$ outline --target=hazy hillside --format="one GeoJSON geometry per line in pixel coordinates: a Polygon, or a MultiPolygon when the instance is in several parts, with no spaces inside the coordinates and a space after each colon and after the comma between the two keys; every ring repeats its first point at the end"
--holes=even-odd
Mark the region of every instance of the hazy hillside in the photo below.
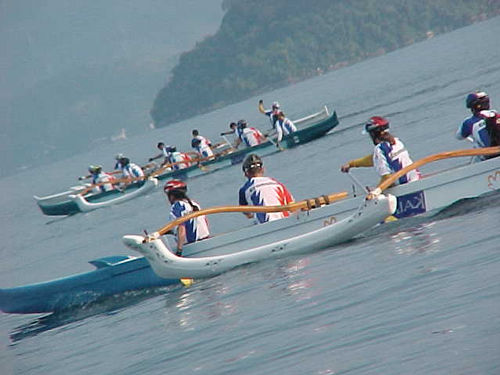
{"type": "Polygon", "coordinates": [[[500,2],[488,0],[421,0],[417,1],[399,0],[357,0],[353,1],[337,0],[225,0],[222,5],[226,11],[221,26],[216,34],[198,43],[192,51],[183,54],[168,84],[158,93],[151,112],[155,124],[161,126],[247,98],[257,93],[294,82],[374,56],[382,54],[413,43],[499,14],[500,2]]]}
{"type": "Polygon", "coordinates": [[[128,135],[147,130],[150,122],[149,110],[157,91],[167,82],[170,70],[176,63],[180,53],[192,49],[195,43],[216,31],[222,18],[221,0],[147,0],[143,1],[121,0],[92,1],[76,0],[20,1],[9,0],[0,2],[0,43],[2,50],[0,57],[0,145],[2,160],[0,175],[4,175],[23,165],[29,166],[71,155],[87,149],[97,142],[108,142],[124,128],[128,135]]]}

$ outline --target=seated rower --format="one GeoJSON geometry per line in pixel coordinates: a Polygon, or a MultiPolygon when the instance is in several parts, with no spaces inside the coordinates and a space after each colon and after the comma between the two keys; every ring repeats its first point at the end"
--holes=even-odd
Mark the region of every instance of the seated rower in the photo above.
{"type": "MultiPolygon", "coordinates": [[[[286,205],[294,202],[293,196],[283,184],[272,178],[264,176],[263,162],[259,156],[255,154],[249,154],[245,160],[242,166],[243,171],[248,180],[239,190],[239,204],[244,206],[248,205],[265,206],[286,205]]],[[[262,223],[279,219],[289,216],[289,211],[284,212],[262,213],[256,213],[256,216],[259,223],[262,223]]],[[[244,213],[249,218],[253,218],[255,213],[244,213]]]]}
{"type": "Polygon", "coordinates": [[[297,129],[293,122],[290,119],[286,118],[285,114],[281,111],[277,114],[277,119],[275,123],[275,129],[277,133],[277,137],[276,141],[277,143],[281,142],[282,138],[284,135],[288,135],[292,133],[297,131],[297,129]]]}
{"type": "MultiPolygon", "coordinates": [[[[370,167],[374,166],[376,170],[381,177],[380,183],[386,179],[392,174],[411,164],[412,161],[403,143],[397,138],[388,133],[389,123],[384,117],[374,116],[366,123],[364,132],[369,134],[375,146],[372,154],[358,159],[352,160],[342,165],[341,171],[347,173],[351,167],[370,167]]],[[[399,178],[396,184],[402,184],[420,179],[420,174],[417,170],[413,170],[399,178]]]]}
{"type": "Polygon", "coordinates": [[[159,158],[164,157],[164,162],[163,160],[162,165],[168,164],[172,163],[172,153],[176,151],[176,147],[170,146],[171,145],[166,145],[162,142],[157,143],[157,148],[162,152],[157,155],[148,159],[149,162],[153,161],[159,158]]]}
{"type": "MultiPolygon", "coordinates": [[[[490,101],[487,93],[478,91],[467,95],[466,100],[466,107],[471,110],[472,116],[466,118],[456,131],[456,138],[460,140],[468,139],[472,139],[475,148],[479,148],[500,145],[500,119],[499,114],[495,111],[490,109],[490,101]]],[[[477,156],[472,160],[479,161],[489,158],[484,156],[477,156]]]]}
{"type": "Polygon", "coordinates": [[[192,133],[193,138],[191,142],[192,148],[195,149],[202,159],[206,159],[210,158],[214,156],[213,152],[211,148],[212,144],[211,143],[208,139],[204,137],[199,134],[198,130],[194,129],[192,133]]]}
{"type": "Polygon", "coordinates": [[[187,168],[191,166],[192,159],[189,155],[189,154],[182,152],[174,151],[171,156],[172,162],[174,165],[171,167],[175,170],[177,170],[187,168]]]}
{"type": "Polygon", "coordinates": [[[229,125],[230,131],[220,133],[221,136],[237,134],[237,123],[233,122],[232,121],[229,125]]]}
{"type": "Polygon", "coordinates": [[[137,164],[130,162],[129,158],[123,157],[118,161],[121,167],[122,175],[122,177],[126,179],[136,179],[140,177],[144,177],[144,173],[141,167],[140,168],[137,164]]]}
{"type": "Polygon", "coordinates": [[[114,169],[117,170],[121,170],[122,168],[121,164],[120,163],[120,159],[124,158],[124,155],[121,153],[120,153],[115,156],[115,164],[114,169]]]}
{"type": "MultiPolygon", "coordinates": [[[[200,205],[189,198],[186,193],[187,191],[187,186],[182,180],[170,180],[164,186],[164,191],[171,205],[170,215],[173,221],[192,212],[200,210],[200,205]]],[[[210,235],[208,224],[206,216],[199,216],[183,223],[178,226],[176,231],[177,241],[177,247],[176,256],[182,256],[183,245],[186,243],[191,243],[208,238],[210,235]]]]}
{"type": "Polygon", "coordinates": [[[251,147],[256,146],[260,144],[266,140],[265,136],[257,129],[253,127],[248,127],[246,120],[243,119],[238,121],[237,125],[238,131],[239,136],[234,146],[236,149],[243,142],[247,147],[251,147]]]}
{"type": "Polygon", "coordinates": [[[91,183],[96,186],[93,187],[92,191],[96,193],[100,193],[109,191],[114,190],[113,182],[116,180],[113,176],[102,171],[102,166],[98,165],[90,165],[88,169],[90,173],[91,179],[92,177],[91,183]]]}
{"type": "Polygon", "coordinates": [[[272,103],[272,108],[269,110],[264,109],[263,100],[259,100],[258,107],[259,111],[269,117],[271,124],[271,126],[274,130],[275,126],[275,122],[276,122],[278,118],[278,114],[280,111],[280,104],[276,101],[272,103]]]}

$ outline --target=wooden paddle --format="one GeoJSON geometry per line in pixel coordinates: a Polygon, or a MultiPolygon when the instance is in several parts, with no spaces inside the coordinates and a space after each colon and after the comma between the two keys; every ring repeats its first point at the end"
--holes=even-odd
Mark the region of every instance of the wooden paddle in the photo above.
{"type": "Polygon", "coordinates": [[[410,171],[432,162],[440,160],[458,157],[476,156],[483,155],[494,155],[500,153],[500,146],[495,147],[468,149],[443,152],[425,157],[413,163],[393,174],[377,186],[377,187],[372,193],[377,194],[385,190],[391,186],[402,176],[410,171]]]}
{"type": "Polygon", "coordinates": [[[324,195],[319,197],[292,203],[286,205],[272,206],[222,206],[205,209],[193,212],[187,215],[177,219],[169,223],[157,231],[158,235],[163,235],[165,234],[177,226],[191,219],[199,216],[219,213],[236,212],[272,212],[295,211],[301,209],[308,210],[346,198],[349,194],[346,192],[342,192],[338,193],[333,193],[327,196],[324,195]]]}

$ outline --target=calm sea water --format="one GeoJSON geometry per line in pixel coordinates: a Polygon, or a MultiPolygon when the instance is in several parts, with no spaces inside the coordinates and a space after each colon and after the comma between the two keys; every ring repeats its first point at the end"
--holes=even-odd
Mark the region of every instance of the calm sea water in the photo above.
{"type": "MultiPolygon", "coordinates": [[[[197,283],[189,288],[178,287],[117,297],[55,318],[42,318],[38,315],[0,315],[1,339],[0,365],[2,374],[434,374],[500,374],[500,193],[459,204],[434,217],[408,219],[374,229],[355,241],[316,253],[258,263],[197,283]]],[[[346,160],[369,153],[372,147],[367,137],[360,134],[362,121],[375,114],[389,117],[393,133],[403,139],[415,159],[440,151],[470,147],[454,139],[454,130],[467,113],[463,101],[469,90],[484,89],[491,95],[493,106],[500,107],[500,55],[497,38],[500,33],[500,18],[495,18],[290,87],[261,95],[267,104],[277,99],[292,119],[317,110],[324,104],[337,111],[342,122],[336,131],[312,143],[265,158],[266,173],[284,182],[298,199],[306,198],[351,188],[351,182],[338,168],[346,160]]],[[[257,112],[258,97],[224,109],[98,149],[70,159],[0,180],[0,216],[2,231],[0,287],[8,287],[43,281],[93,269],[86,261],[100,257],[119,254],[134,254],[121,244],[121,236],[160,228],[168,219],[168,206],[159,190],[147,196],[114,207],[65,218],[52,218],[41,215],[31,196],[53,193],[73,184],[89,163],[100,163],[111,169],[115,153],[124,152],[140,164],[156,152],[154,145],[161,140],[188,151],[190,130],[196,128],[214,140],[230,121],[244,118],[265,129],[268,121],[257,112]]],[[[188,181],[190,195],[205,207],[237,203],[237,189],[245,181],[238,166],[188,181]]],[[[210,219],[213,233],[248,224],[243,215],[222,215],[210,219]]],[[[353,171],[364,183],[373,185],[378,179],[371,169],[353,171]]],[[[454,160],[422,168],[428,172],[461,162],[454,160]]]]}

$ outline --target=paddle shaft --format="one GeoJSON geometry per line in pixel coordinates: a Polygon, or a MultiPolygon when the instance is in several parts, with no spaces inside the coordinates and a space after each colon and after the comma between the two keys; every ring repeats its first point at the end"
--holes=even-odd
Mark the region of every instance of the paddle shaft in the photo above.
{"type": "Polygon", "coordinates": [[[348,175],[353,181],[359,187],[366,193],[370,193],[369,192],[368,188],[362,185],[358,178],[351,173],[349,172],[347,172],[348,175]]]}
{"type": "Polygon", "coordinates": [[[384,191],[395,183],[399,178],[412,170],[414,170],[426,164],[436,161],[451,158],[459,157],[476,156],[483,155],[483,156],[499,154],[500,152],[500,146],[494,146],[496,147],[481,148],[450,151],[434,154],[423,158],[403,168],[397,172],[393,174],[388,178],[379,184],[376,191],[384,191]]]}
{"type": "Polygon", "coordinates": [[[177,226],[193,218],[200,216],[218,213],[235,212],[259,212],[263,213],[276,212],[293,211],[301,209],[309,209],[317,207],[324,204],[328,204],[338,200],[344,199],[348,196],[348,192],[343,192],[339,193],[334,193],[327,196],[322,196],[317,198],[309,199],[281,206],[223,206],[210,208],[196,211],[177,219],[169,223],[157,231],[160,236],[165,234],[177,226]]]}

